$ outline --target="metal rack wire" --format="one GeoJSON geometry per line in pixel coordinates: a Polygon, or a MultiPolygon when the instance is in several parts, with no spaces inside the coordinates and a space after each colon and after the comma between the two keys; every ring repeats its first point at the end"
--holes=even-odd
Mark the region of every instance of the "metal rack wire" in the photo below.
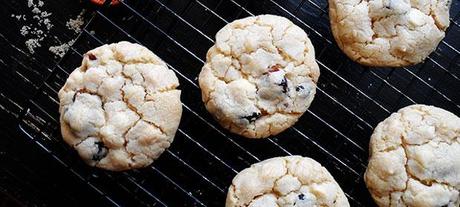
{"type": "Polygon", "coordinates": [[[327,167],[345,191],[352,206],[371,206],[372,202],[363,182],[362,177],[366,165],[368,140],[375,125],[400,107],[414,103],[434,104],[460,115],[460,78],[460,54],[459,27],[460,7],[458,2],[453,2],[451,25],[446,36],[435,53],[424,63],[409,68],[387,69],[371,69],[357,65],[344,56],[337,47],[330,33],[326,0],[272,0],[254,1],[232,0],[199,0],[177,1],[160,0],[132,1],[125,0],[114,10],[96,11],[90,22],[83,30],[76,42],[39,89],[21,118],[20,129],[30,137],[32,142],[40,147],[98,194],[109,205],[117,206],[132,205],[176,206],[222,206],[225,201],[226,190],[235,174],[253,163],[270,157],[297,154],[312,157],[327,167]],[[106,43],[121,41],[126,40],[144,45],[161,57],[177,74],[181,85],[184,113],[173,145],[152,165],[147,168],[120,173],[114,173],[88,167],[79,160],[78,155],[61,141],[59,128],[57,92],[64,83],[69,73],[80,64],[82,54],[88,50],[106,43]],[[230,133],[219,126],[207,112],[202,103],[197,81],[197,76],[202,67],[207,49],[213,44],[213,36],[224,24],[239,18],[263,13],[270,13],[285,16],[306,30],[315,47],[317,60],[321,70],[321,75],[315,100],[310,108],[294,127],[273,138],[261,140],[249,140],[230,133]]]}

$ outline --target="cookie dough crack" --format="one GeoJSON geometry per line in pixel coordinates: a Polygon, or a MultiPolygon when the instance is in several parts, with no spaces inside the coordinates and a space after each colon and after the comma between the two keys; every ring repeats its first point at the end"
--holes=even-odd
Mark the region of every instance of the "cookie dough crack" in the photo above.
{"type": "Polygon", "coordinates": [[[129,139],[127,139],[126,135],[132,128],[138,124],[138,122],[142,120],[140,117],[128,130],[127,129],[125,133],[123,133],[124,145],[123,143],[124,151],[129,155],[131,163],[128,163],[129,166],[132,167],[132,164],[133,163],[135,163],[134,156],[136,156],[137,155],[129,151],[127,146],[129,143],[129,139]]]}
{"type": "MultiPolygon", "coordinates": [[[[403,136],[400,136],[401,142],[401,146],[403,149],[405,158],[406,158],[404,165],[404,166],[406,173],[407,179],[405,184],[405,188],[401,191],[404,192],[407,190],[409,183],[410,178],[411,180],[412,175],[409,170],[408,161],[409,163],[409,155],[407,149],[405,145],[405,141],[403,136]]],[[[391,197],[391,193],[389,196],[391,197]]]]}
{"type": "Polygon", "coordinates": [[[128,108],[128,109],[134,112],[139,116],[141,120],[146,121],[144,122],[148,123],[157,128],[163,133],[161,134],[166,134],[164,130],[165,129],[163,129],[158,125],[152,122],[145,119],[144,118],[143,114],[138,112],[137,108],[136,107],[131,105],[128,101],[125,100],[124,92],[122,89],[122,97],[123,103],[124,101],[128,108]]]}
{"type": "MultiPolygon", "coordinates": [[[[411,158],[409,155],[409,153],[407,150],[407,146],[411,146],[411,144],[407,144],[404,139],[402,135],[401,138],[401,147],[403,148],[405,157],[406,158],[405,167],[406,173],[408,178],[406,181],[406,188],[401,192],[405,192],[407,189],[409,180],[412,179],[417,181],[422,184],[426,186],[432,186],[433,182],[434,183],[447,186],[455,189],[455,187],[450,184],[446,182],[440,182],[434,179],[425,180],[419,178],[410,172],[409,168],[408,163],[411,158]]],[[[422,145],[417,145],[420,146],[422,145]]]]}

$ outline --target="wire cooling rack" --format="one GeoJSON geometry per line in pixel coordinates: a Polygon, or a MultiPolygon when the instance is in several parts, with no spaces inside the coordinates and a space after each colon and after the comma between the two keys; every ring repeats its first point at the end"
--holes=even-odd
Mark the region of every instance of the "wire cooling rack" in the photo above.
{"type": "Polygon", "coordinates": [[[20,129],[30,138],[31,142],[40,147],[65,168],[71,174],[84,183],[108,205],[119,206],[224,206],[227,189],[236,173],[254,163],[271,157],[295,154],[312,157],[328,169],[344,190],[352,206],[373,206],[372,201],[362,178],[367,162],[369,138],[376,124],[403,106],[415,103],[433,104],[460,115],[460,22],[460,5],[458,1],[453,2],[451,10],[451,23],[445,38],[425,62],[412,67],[390,69],[386,68],[377,69],[361,66],[349,60],[338,48],[331,34],[326,0],[265,0],[255,1],[233,0],[142,0],[124,0],[118,7],[94,12],[92,19],[85,27],[77,40],[31,99],[20,120],[20,129]],[[172,146],[148,168],[118,173],[87,167],[74,151],[63,142],[60,134],[57,92],[62,86],[70,72],[80,65],[83,53],[102,44],[117,42],[123,40],[136,42],[145,46],[162,58],[176,73],[181,84],[183,108],[182,120],[172,146]],[[213,120],[202,104],[197,77],[205,60],[206,51],[213,45],[215,33],[227,23],[239,18],[267,13],[285,16],[307,32],[315,48],[317,61],[320,67],[321,73],[316,97],[309,109],[294,126],[282,133],[269,139],[255,140],[246,139],[230,133],[213,120]]]}

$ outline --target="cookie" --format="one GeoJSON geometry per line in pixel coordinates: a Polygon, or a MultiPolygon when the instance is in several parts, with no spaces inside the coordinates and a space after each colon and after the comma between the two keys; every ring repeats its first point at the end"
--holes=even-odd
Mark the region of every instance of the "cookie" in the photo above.
{"type": "Polygon", "coordinates": [[[245,169],[236,175],[228,191],[226,202],[226,207],[239,207],[243,206],[252,207],[310,207],[317,206],[340,207],[348,207],[349,203],[342,190],[331,175],[326,169],[313,159],[299,156],[286,156],[273,158],[254,164],[250,167],[245,169]]]}
{"type": "Polygon", "coordinates": [[[91,166],[117,171],[143,167],[152,163],[172,142],[180,121],[182,112],[180,97],[180,90],[175,89],[179,86],[177,77],[160,58],[143,46],[126,42],[120,42],[114,44],[104,45],[90,51],[85,54],[81,65],[71,73],[66,82],[59,92],[61,133],[65,142],[77,150],[82,159],[91,166]]]}
{"type": "Polygon", "coordinates": [[[460,206],[460,118],[449,112],[436,107],[423,105],[412,105],[401,109],[379,124],[375,129],[370,141],[370,157],[368,167],[364,177],[368,188],[376,203],[381,207],[391,206],[432,207],[438,206],[455,207],[460,206]]]}
{"type": "Polygon", "coordinates": [[[207,54],[206,62],[199,75],[199,83],[202,93],[202,97],[207,109],[220,124],[234,133],[251,138],[264,138],[271,135],[275,135],[292,126],[307,109],[312,101],[316,91],[316,85],[319,75],[319,69],[315,59],[314,49],[306,33],[286,18],[272,15],[261,15],[237,20],[228,24],[217,33],[215,45],[210,48],[207,54]]]}
{"type": "Polygon", "coordinates": [[[434,51],[439,43],[445,35],[445,31],[449,25],[449,12],[451,0],[366,0],[362,1],[352,0],[329,0],[329,10],[331,26],[332,31],[338,45],[351,59],[366,66],[395,67],[413,65],[423,61],[430,53],[434,51]]]}

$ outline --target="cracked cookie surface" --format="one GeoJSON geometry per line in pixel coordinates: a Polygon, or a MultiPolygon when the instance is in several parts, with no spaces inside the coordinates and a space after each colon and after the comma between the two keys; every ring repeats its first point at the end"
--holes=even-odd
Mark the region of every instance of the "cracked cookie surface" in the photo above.
{"type": "Polygon", "coordinates": [[[176,76],[159,57],[143,46],[126,42],[120,42],[95,48],[85,54],[81,65],[71,73],[66,82],[59,92],[61,133],[64,141],[77,150],[82,159],[91,166],[117,171],[143,167],[151,164],[172,142],[180,121],[182,110],[180,98],[179,82],[176,76]]]}
{"type": "Polygon", "coordinates": [[[351,59],[365,65],[371,66],[390,67],[396,67],[412,65],[416,64],[424,60],[430,53],[434,51],[439,43],[445,35],[445,31],[449,25],[449,12],[451,0],[329,0],[329,10],[331,26],[332,31],[338,45],[351,59]]]}
{"type": "Polygon", "coordinates": [[[316,161],[310,158],[298,156],[275,157],[255,164],[250,167],[245,169],[237,174],[233,180],[232,184],[229,188],[226,201],[226,207],[313,207],[317,206],[338,207],[348,207],[349,203],[342,190],[328,171],[316,161]]]}
{"type": "Polygon", "coordinates": [[[401,109],[379,124],[375,129],[370,141],[370,157],[368,167],[364,177],[368,188],[372,196],[378,205],[382,207],[391,206],[430,207],[458,207],[460,203],[460,118],[445,110],[436,107],[423,105],[412,105],[401,109]]]}
{"type": "Polygon", "coordinates": [[[199,82],[202,93],[202,97],[207,109],[222,126],[235,133],[251,138],[262,138],[277,134],[293,125],[312,103],[316,90],[316,84],[319,77],[319,69],[315,59],[314,49],[306,33],[286,18],[272,15],[261,15],[237,20],[223,27],[216,35],[216,41],[214,46],[210,48],[207,54],[207,60],[199,76],[199,82]]]}

